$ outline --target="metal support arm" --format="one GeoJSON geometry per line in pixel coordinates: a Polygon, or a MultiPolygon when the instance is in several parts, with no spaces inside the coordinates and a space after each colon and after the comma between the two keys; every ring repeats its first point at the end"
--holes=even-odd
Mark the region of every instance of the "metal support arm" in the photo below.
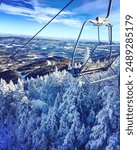
{"type": "MultiPolygon", "coordinates": [[[[95,50],[100,44],[101,43],[100,38],[100,33],[99,26],[106,25],[104,26],[108,26],[108,37],[110,45],[112,44],[112,25],[110,23],[106,22],[106,20],[103,21],[102,19],[100,20],[98,16],[96,20],[88,20],[84,22],[82,26],[76,42],[72,56],[72,58],[71,65],[73,69],[74,65],[74,59],[77,48],[80,40],[81,35],[86,24],[90,22],[91,23],[95,26],[97,26],[98,34],[98,43],[96,47],[94,48],[94,52],[95,50]]],[[[112,49],[110,49],[110,56],[112,52],[112,49]]]]}
{"type": "Polygon", "coordinates": [[[80,38],[84,28],[87,23],[91,22],[91,20],[88,20],[84,22],[82,26],[78,37],[76,42],[72,56],[71,66],[73,67],[74,65],[74,58],[76,51],[77,48],[79,43],[80,38]]]}

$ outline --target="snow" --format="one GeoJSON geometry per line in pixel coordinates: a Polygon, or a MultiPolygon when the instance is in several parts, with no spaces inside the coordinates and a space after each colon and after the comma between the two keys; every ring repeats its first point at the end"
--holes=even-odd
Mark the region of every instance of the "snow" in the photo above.
{"type": "MultiPolygon", "coordinates": [[[[34,79],[33,78],[26,80],[19,79],[16,85],[11,81],[8,85],[4,80],[0,79],[0,149],[5,150],[5,149],[14,150],[29,149],[54,150],[58,149],[61,150],[99,150],[97,149],[105,150],[119,150],[120,140],[120,113],[119,92],[118,79],[108,80],[95,84],[91,84],[82,77],[78,78],[73,78],[71,74],[66,71],[59,72],[56,67],[56,71],[52,74],[34,79]]],[[[96,73],[87,77],[88,80],[98,79],[102,76],[106,77],[112,74],[110,71],[102,73],[96,73]]],[[[119,73],[119,58],[113,63],[113,68],[119,73]]]]}
{"type": "Polygon", "coordinates": [[[45,102],[44,102],[40,100],[32,100],[31,103],[34,107],[42,109],[45,105],[45,102]]]}
{"type": "Polygon", "coordinates": [[[88,46],[86,50],[85,56],[84,59],[86,60],[84,60],[86,63],[87,60],[90,56],[90,50],[88,46]]]}
{"type": "Polygon", "coordinates": [[[47,61],[47,66],[53,65],[52,64],[48,59],[47,61]]]}

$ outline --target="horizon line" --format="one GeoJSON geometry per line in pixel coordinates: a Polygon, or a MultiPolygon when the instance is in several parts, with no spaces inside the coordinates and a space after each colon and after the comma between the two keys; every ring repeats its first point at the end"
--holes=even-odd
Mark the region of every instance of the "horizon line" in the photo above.
{"type": "MultiPolygon", "coordinates": [[[[34,38],[37,39],[43,39],[47,40],[45,39],[54,40],[71,40],[76,41],[77,39],[78,38],[74,39],[76,38],[71,38],[63,37],[61,38],[57,37],[59,38],[55,37],[43,36],[38,36],[34,38]]],[[[34,35],[30,35],[18,34],[14,34],[0,33],[0,39],[2,35],[2,37],[7,37],[9,37],[7,36],[16,37],[21,37],[24,38],[22,37],[26,38],[30,38],[34,35]]],[[[81,39],[81,41],[90,42],[95,42],[98,40],[94,40],[92,39],[93,40],[86,39],[81,39]]],[[[106,40],[102,40],[102,42],[108,42],[106,40]]],[[[114,41],[112,42],[116,42],[120,43],[120,41],[114,41]]]]}

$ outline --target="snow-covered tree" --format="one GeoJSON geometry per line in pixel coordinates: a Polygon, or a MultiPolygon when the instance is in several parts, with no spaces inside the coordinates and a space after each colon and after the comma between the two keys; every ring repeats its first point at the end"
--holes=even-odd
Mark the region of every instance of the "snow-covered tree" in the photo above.
{"type": "MultiPolygon", "coordinates": [[[[119,150],[120,127],[119,118],[120,118],[119,113],[120,106],[119,99],[119,88],[117,79],[110,81],[104,81],[100,83],[95,84],[91,84],[81,77],[77,78],[73,78],[71,74],[65,71],[60,72],[56,69],[54,73],[43,77],[39,77],[36,79],[30,78],[32,79],[23,80],[19,79],[17,84],[14,84],[11,80],[8,84],[1,78],[0,83],[0,149],[4,150],[6,149],[13,150],[18,149],[18,150],[22,149],[27,150],[27,149],[56,150],[58,149],[63,150],[79,150],[83,149],[88,150],[119,150]]],[[[112,72],[106,72],[101,74],[100,73],[96,73],[87,77],[87,78],[98,79],[102,76],[109,76],[112,72]]],[[[114,69],[119,70],[119,62],[117,59],[113,66],[114,69]]]]}

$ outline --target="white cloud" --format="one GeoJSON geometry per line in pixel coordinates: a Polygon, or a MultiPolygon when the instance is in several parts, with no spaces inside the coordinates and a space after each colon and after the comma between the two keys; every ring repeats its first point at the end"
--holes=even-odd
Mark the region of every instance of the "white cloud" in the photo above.
{"type": "MultiPolygon", "coordinates": [[[[40,23],[46,23],[48,21],[55,15],[60,11],[60,9],[49,7],[41,7],[37,1],[38,0],[33,0],[32,2],[34,9],[35,10],[31,9],[18,6],[17,8],[17,6],[15,7],[10,5],[6,5],[6,4],[1,5],[0,10],[1,11],[8,14],[22,16],[28,17],[30,19],[34,21],[36,21],[40,23]]],[[[81,25],[81,21],[77,19],[73,19],[72,16],[70,20],[70,18],[66,18],[69,16],[74,14],[70,11],[63,11],[60,15],[59,17],[54,20],[54,24],[55,22],[57,23],[61,23],[65,25],[78,27],[81,25]]]]}
{"type": "Polygon", "coordinates": [[[81,23],[82,25],[81,21],[73,19],[58,19],[57,21],[61,22],[66,25],[68,25],[74,27],[81,27],[81,23]]]}
{"type": "Polygon", "coordinates": [[[20,7],[16,7],[4,4],[2,4],[0,8],[0,11],[3,11],[5,13],[14,15],[18,15],[27,16],[33,13],[32,12],[30,9],[20,7]]]}
{"type": "MultiPolygon", "coordinates": [[[[95,1],[89,1],[73,11],[64,11],[52,22],[57,23],[61,23],[67,26],[74,27],[75,27],[77,28],[76,30],[74,29],[74,34],[77,30],[77,34],[79,31],[77,29],[79,29],[80,30],[81,27],[83,22],[79,16],[80,19],[77,19],[73,18],[73,16],[85,13],[93,19],[97,16],[94,15],[104,16],[106,15],[105,11],[107,6],[108,6],[108,0],[97,0],[95,1]],[[104,10],[102,11],[97,11],[99,10],[104,10]]],[[[19,6],[17,7],[9,5],[7,5],[3,3],[0,8],[0,12],[1,11],[8,14],[20,16],[25,16],[27,20],[35,21],[39,23],[43,23],[45,24],[56,14],[60,11],[60,10],[56,8],[50,7],[41,6],[38,2],[37,0],[30,0],[32,1],[28,3],[33,6],[34,9],[31,9],[19,6]]],[[[113,10],[112,11],[109,18],[108,19],[114,26],[114,30],[118,32],[114,34],[118,34],[119,32],[119,20],[120,22],[119,15],[119,11],[113,10]]],[[[89,33],[89,29],[91,29],[91,27],[89,23],[85,28],[85,31],[82,33],[89,33]]],[[[88,36],[88,34],[85,35],[88,36]]],[[[87,19],[89,19],[88,17],[87,19]]],[[[94,28],[93,29],[94,31],[94,28]]]]}

